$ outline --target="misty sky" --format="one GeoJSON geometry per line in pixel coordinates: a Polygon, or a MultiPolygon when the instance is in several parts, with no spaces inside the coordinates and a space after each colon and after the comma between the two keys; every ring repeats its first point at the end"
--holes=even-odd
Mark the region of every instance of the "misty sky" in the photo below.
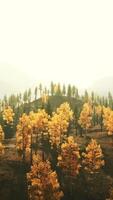
{"type": "Polygon", "coordinates": [[[93,81],[102,77],[113,75],[113,0],[94,0],[96,1],[88,0],[56,0],[58,1],[52,0],[18,0],[1,0],[0,3],[0,81],[4,81],[10,83],[17,83],[21,85],[32,85],[37,82],[48,83],[52,80],[56,82],[75,84],[80,87],[89,87],[93,81]]]}

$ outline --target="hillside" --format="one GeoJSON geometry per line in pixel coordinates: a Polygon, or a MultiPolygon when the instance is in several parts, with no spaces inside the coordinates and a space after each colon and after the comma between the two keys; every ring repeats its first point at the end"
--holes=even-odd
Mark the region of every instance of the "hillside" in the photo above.
{"type": "MultiPolygon", "coordinates": [[[[58,106],[59,108],[59,105],[65,102],[68,102],[70,105],[73,111],[78,108],[80,109],[81,105],[82,107],[82,102],[79,100],[72,97],[62,96],[49,96],[49,98],[47,104],[45,104],[45,106],[46,108],[52,110],[50,111],[55,111],[58,106]]],[[[40,98],[38,99],[37,100],[30,103],[24,105],[25,112],[27,110],[37,110],[39,108],[45,107],[44,106],[42,102],[42,99],[40,98]]]]}

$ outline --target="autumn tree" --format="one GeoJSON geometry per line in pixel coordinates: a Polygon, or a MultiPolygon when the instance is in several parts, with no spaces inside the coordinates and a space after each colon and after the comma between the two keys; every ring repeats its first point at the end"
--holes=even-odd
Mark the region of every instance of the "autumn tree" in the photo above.
{"type": "Polygon", "coordinates": [[[65,103],[61,104],[59,108],[58,107],[56,113],[53,113],[53,115],[50,121],[49,122],[49,128],[50,142],[53,147],[55,145],[57,147],[61,144],[65,136],[66,135],[70,120],[72,119],[73,115],[73,113],[68,103],[65,103]]]}
{"type": "Polygon", "coordinates": [[[113,121],[113,112],[109,107],[105,108],[107,107],[103,107],[103,122],[104,126],[106,129],[108,133],[108,135],[113,135],[113,123],[112,125],[113,121]]]}
{"type": "Polygon", "coordinates": [[[16,137],[16,148],[20,156],[21,154],[23,157],[23,161],[24,161],[29,158],[30,159],[31,146],[31,142],[32,126],[31,121],[29,116],[24,113],[22,116],[21,118],[20,116],[19,122],[17,126],[16,137]]]}
{"type": "Polygon", "coordinates": [[[98,172],[101,168],[102,167],[104,166],[104,163],[102,150],[100,146],[100,145],[97,144],[96,140],[92,139],[91,141],[86,148],[86,152],[84,153],[82,153],[83,159],[82,163],[84,167],[84,170],[91,174],[95,173],[99,173],[98,172]]]}
{"type": "Polygon", "coordinates": [[[3,154],[4,154],[4,144],[3,146],[2,142],[4,139],[4,134],[1,124],[0,126],[0,155],[3,154]]]}
{"type": "Polygon", "coordinates": [[[29,199],[32,200],[59,200],[62,198],[63,194],[64,193],[60,190],[60,186],[58,181],[56,172],[54,171],[52,171],[51,166],[49,162],[50,161],[42,161],[40,157],[38,159],[36,155],[34,158],[33,166],[31,167],[31,171],[27,174],[28,188],[29,199]]]}
{"type": "Polygon", "coordinates": [[[77,177],[75,176],[79,173],[80,165],[80,159],[79,148],[77,144],[77,143],[74,142],[74,138],[71,136],[69,136],[66,141],[66,142],[61,145],[61,152],[59,156],[58,157],[58,165],[61,169],[63,173],[63,175],[73,177],[77,177]]]}
{"type": "Polygon", "coordinates": [[[78,122],[85,131],[86,133],[87,131],[91,126],[92,118],[92,108],[90,104],[91,103],[85,103],[83,106],[83,108],[80,114],[80,117],[78,122]]]}
{"type": "Polygon", "coordinates": [[[15,113],[14,115],[13,109],[9,106],[7,107],[3,110],[3,120],[8,124],[13,123],[14,117],[15,113]]]}

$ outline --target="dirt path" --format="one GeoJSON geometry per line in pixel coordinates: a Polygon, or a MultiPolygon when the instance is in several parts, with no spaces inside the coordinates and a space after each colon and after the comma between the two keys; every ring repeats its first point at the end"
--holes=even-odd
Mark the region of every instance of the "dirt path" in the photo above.
{"type": "Polygon", "coordinates": [[[12,140],[6,140],[5,143],[5,153],[4,155],[0,157],[0,200],[27,200],[27,196],[26,175],[25,168],[22,162],[18,160],[15,147],[15,141],[14,139],[12,140]]]}

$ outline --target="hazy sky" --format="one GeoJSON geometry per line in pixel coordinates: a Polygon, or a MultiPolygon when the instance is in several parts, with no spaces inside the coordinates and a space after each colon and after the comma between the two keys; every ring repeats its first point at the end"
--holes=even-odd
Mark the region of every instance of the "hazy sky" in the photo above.
{"type": "Polygon", "coordinates": [[[13,82],[15,76],[15,78],[18,83],[27,80],[31,85],[39,81],[46,83],[50,82],[52,80],[59,82],[75,83],[80,87],[89,87],[92,83],[95,80],[105,76],[113,75],[113,0],[72,0],[44,0],[4,0],[0,0],[0,80],[11,81],[13,82]],[[11,76],[13,70],[14,68],[14,74],[11,76]],[[24,74],[21,76],[21,71],[24,74]]]}

